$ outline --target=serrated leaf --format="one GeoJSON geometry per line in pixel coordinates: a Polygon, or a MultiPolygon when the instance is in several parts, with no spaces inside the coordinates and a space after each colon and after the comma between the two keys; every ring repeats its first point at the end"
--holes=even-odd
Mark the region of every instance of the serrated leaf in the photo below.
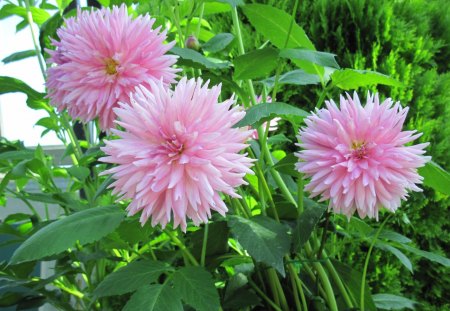
{"type": "Polygon", "coordinates": [[[295,229],[293,231],[293,247],[294,251],[295,251],[302,247],[309,239],[315,227],[320,220],[327,207],[323,205],[317,203],[309,199],[305,198],[304,201],[304,211],[299,215],[295,229]]]}
{"type": "Polygon", "coordinates": [[[272,48],[265,48],[252,51],[246,54],[236,57],[233,62],[235,69],[233,78],[236,80],[240,80],[260,78],[267,76],[270,72],[274,70],[277,66],[278,54],[276,50],[272,48]]]}
{"type": "Polygon", "coordinates": [[[431,161],[426,163],[424,167],[419,168],[419,173],[424,179],[423,183],[428,186],[446,195],[450,195],[450,174],[433,161],[431,161]]]}
{"type": "Polygon", "coordinates": [[[163,272],[174,270],[165,263],[152,260],[141,260],[132,262],[107,276],[97,287],[94,292],[95,296],[100,297],[125,294],[125,293],[132,292],[144,286],[156,281],[163,272]]]}
{"type": "Polygon", "coordinates": [[[375,304],[378,309],[389,310],[398,310],[409,309],[414,310],[417,303],[417,302],[407,298],[390,294],[373,294],[372,297],[375,304]]]}
{"type": "Polygon", "coordinates": [[[227,47],[234,39],[234,36],[230,33],[219,33],[209,40],[209,41],[202,45],[202,49],[209,52],[214,53],[221,51],[227,47]]]}
{"type": "MultiPolygon", "coordinates": [[[[279,76],[277,84],[282,85],[282,84],[301,85],[314,85],[320,83],[320,77],[315,74],[306,73],[305,71],[301,70],[295,70],[286,73],[279,76]]],[[[260,81],[258,81],[266,86],[266,87],[271,88],[274,86],[276,76],[274,76],[260,81]]]]}
{"type": "Polygon", "coordinates": [[[203,55],[191,49],[177,47],[173,47],[170,51],[175,54],[179,56],[183,59],[188,60],[201,65],[209,69],[221,69],[229,67],[229,63],[221,61],[222,62],[213,62],[211,59],[207,58],[203,55]]]}
{"type": "Polygon", "coordinates": [[[233,126],[236,127],[250,126],[255,127],[258,123],[262,123],[268,120],[276,117],[280,117],[284,119],[292,120],[292,116],[296,119],[301,119],[309,115],[307,112],[294,106],[285,103],[277,102],[271,103],[264,103],[253,106],[248,109],[244,118],[233,126]]]}
{"type": "Polygon", "coordinates": [[[65,251],[74,245],[77,240],[82,245],[96,241],[115,230],[119,225],[125,215],[124,211],[116,206],[106,206],[81,211],[60,219],[42,228],[25,241],[14,253],[10,261],[10,265],[33,260],[36,260],[65,251]]]}
{"type": "Polygon", "coordinates": [[[356,89],[361,87],[380,84],[400,87],[403,86],[400,82],[388,76],[374,71],[365,70],[344,69],[340,70],[337,70],[332,73],[331,78],[333,85],[334,85],[344,90],[356,89]]]}
{"type": "Polygon", "coordinates": [[[286,227],[270,218],[265,216],[258,216],[248,219],[237,216],[230,216],[228,223],[233,234],[239,242],[257,262],[262,262],[276,269],[284,276],[285,274],[283,259],[284,255],[289,252],[290,240],[286,227]]]}
{"type": "Polygon", "coordinates": [[[402,252],[398,249],[386,243],[379,241],[375,242],[375,246],[383,250],[391,252],[394,256],[396,256],[405,267],[411,272],[413,272],[413,269],[412,264],[408,257],[402,252]]]}
{"type": "Polygon", "coordinates": [[[335,54],[325,52],[321,52],[307,49],[285,49],[280,52],[280,57],[292,59],[306,60],[313,63],[326,67],[330,67],[340,69],[340,67],[335,59],[335,54]]]}
{"type": "Polygon", "coordinates": [[[183,307],[181,301],[179,297],[172,288],[167,285],[153,284],[155,285],[145,286],[141,288],[135,293],[132,296],[125,306],[121,311],[183,311],[183,307]]]}
{"type": "Polygon", "coordinates": [[[173,276],[174,288],[180,297],[189,305],[200,311],[210,311],[219,310],[220,307],[219,296],[211,276],[207,271],[200,267],[183,267],[175,272],[173,276]]]}
{"type": "Polygon", "coordinates": [[[14,53],[6,57],[1,61],[5,64],[6,64],[24,59],[31,57],[36,56],[36,51],[34,50],[25,50],[27,51],[22,51],[14,53]]]}
{"type": "Polygon", "coordinates": [[[430,252],[424,251],[404,244],[400,246],[405,250],[410,252],[416,255],[427,259],[431,261],[436,262],[446,267],[450,267],[450,259],[447,258],[443,256],[430,252]]]}
{"type": "MultiPolygon", "coordinates": [[[[259,4],[249,4],[242,7],[244,13],[256,30],[272,42],[277,47],[280,49],[289,48],[304,48],[312,50],[316,50],[303,29],[297,23],[293,22],[287,46],[285,46],[286,41],[289,31],[292,19],[291,15],[281,10],[269,5],[259,4]]],[[[321,67],[304,60],[293,60],[299,67],[310,73],[317,73],[322,76],[324,71],[321,67]]]]}

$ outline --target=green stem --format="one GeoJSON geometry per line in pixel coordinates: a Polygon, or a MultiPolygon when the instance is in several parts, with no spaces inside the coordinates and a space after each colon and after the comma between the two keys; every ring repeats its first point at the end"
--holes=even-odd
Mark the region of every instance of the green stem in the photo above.
{"type": "Polygon", "coordinates": [[[266,294],[260,289],[259,288],[253,281],[249,279],[248,281],[250,286],[256,291],[258,295],[262,298],[273,308],[277,311],[282,311],[266,294]]]}
{"type": "Polygon", "coordinates": [[[76,161],[75,165],[78,165],[78,162],[82,155],[81,147],[73,129],[65,113],[61,113],[61,118],[62,124],[66,130],[67,132],[73,148],[74,150],[75,156],[77,161],[76,161]]]}
{"type": "Polygon", "coordinates": [[[365,261],[362,277],[361,281],[360,302],[360,310],[363,311],[365,310],[365,304],[364,306],[365,300],[364,302],[365,296],[365,289],[366,277],[368,266],[368,265],[372,251],[377,239],[383,228],[392,215],[391,213],[383,222],[377,231],[370,245],[365,261]]]}
{"type": "Polygon", "coordinates": [[[198,40],[200,33],[201,27],[201,23],[203,18],[204,10],[204,2],[202,2],[201,5],[200,10],[200,14],[197,27],[196,33],[196,37],[198,40]]]}
{"type": "Polygon", "coordinates": [[[204,233],[202,247],[200,264],[203,268],[205,266],[205,262],[206,252],[207,247],[208,233],[209,227],[208,223],[209,222],[205,223],[204,233]]]}
{"type": "MultiPolygon", "coordinates": [[[[290,277],[292,289],[293,291],[294,299],[297,311],[298,310],[302,310],[302,306],[301,306],[299,297],[300,289],[298,288],[298,284],[296,278],[298,278],[296,271],[295,271],[293,266],[290,262],[288,265],[288,270],[290,277]]],[[[287,260],[289,259],[287,255],[287,260]]]]}
{"type": "MultiPolygon", "coordinates": [[[[354,306],[352,301],[341,279],[333,265],[330,260],[331,259],[327,259],[325,262],[326,267],[330,273],[334,281],[337,285],[341,293],[348,308],[350,309],[354,308],[354,306]]],[[[327,256],[325,250],[324,252],[324,256],[327,256]]]]}
{"type": "Polygon", "coordinates": [[[32,26],[34,22],[33,23],[33,18],[31,12],[29,1],[30,0],[25,0],[26,12],[27,17],[27,21],[29,25],[33,42],[35,51],[36,51],[36,56],[37,56],[41,72],[45,80],[46,76],[46,73],[44,64],[42,58],[41,59],[40,49],[35,36],[32,26]]]}
{"type": "Polygon", "coordinates": [[[198,262],[189,250],[184,244],[184,243],[179,240],[170,230],[164,229],[163,231],[167,234],[174,243],[178,246],[191,262],[194,266],[199,266],[199,264],[198,262]]]}

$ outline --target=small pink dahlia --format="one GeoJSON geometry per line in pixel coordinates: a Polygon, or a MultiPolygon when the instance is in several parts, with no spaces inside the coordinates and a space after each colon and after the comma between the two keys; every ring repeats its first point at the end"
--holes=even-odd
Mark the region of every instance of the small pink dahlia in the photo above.
{"type": "Polygon", "coordinates": [[[115,181],[112,185],[114,194],[119,194],[123,198],[132,200],[127,210],[131,216],[142,210],[140,220],[143,225],[151,215],[153,226],[160,224],[164,227],[170,221],[173,213],[174,227],[180,225],[182,229],[186,229],[186,217],[191,218],[196,225],[202,222],[207,222],[213,209],[223,215],[228,210],[219,193],[224,193],[234,197],[239,197],[234,188],[246,183],[243,178],[247,173],[251,174],[252,160],[239,152],[247,146],[244,142],[251,136],[251,131],[231,127],[245,116],[245,112],[238,107],[231,107],[235,102],[234,97],[218,104],[221,87],[216,85],[209,90],[208,82],[202,86],[202,81],[183,78],[173,91],[166,89],[164,85],[151,82],[152,93],[142,86],[131,96],[131,104],[119,103],[120,107],[114,110],[121,121],[116,121],[125,131],[112,130],[120,139],[108,141],[102,150],[109,156],[100,159],[104,162],[119,164],[104,174],[113,174],[115,181]]]}
{"type": "Polygon", "coordinates": [[[366,105],[362,106],[356,92],[353,99],[348,95],[340,98],[340,108],[332,101],[326,103],[327,109],[319,109],[305,120],[306,127],[301,129],[298,137],[302,150],[296,154],[302,162],[297,162],[297,169],[312,180],[304,187],[314,197],[321,194],[321,200],[329,200],[329,204],[336,212],[345,214],[350,218],[356,209],[360,217],[378,218],[378,210],[383,207],[393,212],[401,205],[401,199],[406,200],[408,190],[421,191],[416,185],[421,183],[423,178],[417,173],[417,168],[422,166],[431,158],[423,155],[427,143],[408,146],[404,146],[422,135],[413,131],[401,131],[409,108],[402,108],[399,102],[395,103],[389,98],[380,104],[378,94],[373,97],[369,93],[366,105]]]}
{"type": "Polygon", "coordinates": [[[158,81],[162,79],[165,84],[174,83],[177,70],[171,67],[176,61],[176,57],[172,55],[164,55],[175,43],[163,44],[166,37],[166,31],[160,32],[160,27],[152,29],[155,20],[146,15],[133,19],[128,15],[126,5],[111,10],[105,9],[94,11],[79,11],[77,17],[66,19],[66,25],[56,31],[61,41],[51,40],[57,50],[46,50],[51,56],[47,62],[56,64],[48,69],[47,89],[51,102],[60,111],[66,108],[71,116],[86,122],[98,117],[102,129],[107,130],[113,127],[115,117],[112,109],[118,106],[118,102],[129,102],[129,95],[139,83],[150,88],[149,80],[158,81]]]}

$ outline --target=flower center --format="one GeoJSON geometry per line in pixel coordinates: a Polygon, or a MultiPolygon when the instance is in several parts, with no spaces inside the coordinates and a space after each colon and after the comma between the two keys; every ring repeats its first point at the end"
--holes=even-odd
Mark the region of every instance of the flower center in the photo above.
{"type": "Polygon", "coordinates": [[[351,154],[353,158],[360,159],[362,159],[366,157],[368,152],[368,150],[366,147],[366,143],[364,142],[353,142],[352,145],[352,150],[351,154]]]}
{"type": "Polygon", "coordinates": [[[162,144],[165,148],[169,157],[172,158],[176,157],[182,154],[185,148],[184,144],[179,142],[179,141],[175,135],[172,136],[172,137],[162,144]]]}
{"type": "Polygon", "coordinates": [[[117,67],[119,65],[117,61],[112,58],[108,58],[105,60],[106,70],[107,74],[111,75],[115,75],[117,72],[116,66],[117,67]]]}

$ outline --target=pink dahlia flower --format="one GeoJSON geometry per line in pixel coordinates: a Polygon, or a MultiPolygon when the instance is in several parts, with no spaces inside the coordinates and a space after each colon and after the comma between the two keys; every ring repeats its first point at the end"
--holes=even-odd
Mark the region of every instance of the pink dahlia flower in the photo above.
{"type": "Polygon", "coordinates": [[[98,117],[101,129],[106,130],[113,127],[115,117],[112,109],[118,106],[118,101],[129,102],[129,95],[139,83],[149,88],[149,81],[162,81],[167,84],[174,82],[177,70],[171,67],[176,61],[176,57],[172,55],[164,55],[175,43],[163,44],[166,37],[166,31],[160,32],[160,27],[152,29],[155,19],[151,19],[148,15],[133,19],[128,15],[126,5],[111,10],[105,9],[94,11],[79,11],[77,18],[70,18],[66,20],[66,25],[57,31],[60,41],[52,40],[53,45],[58,49],[46,51],[51,55],[48,62],[56,65],[49,67],[47,86],[51,103],[57,107],[60,111],[66,108],[71,116],[86,122],[98,117]]]}
{"type": "Polygon", "coordinates": [[[401,199],[406,200],[408,190],[421,191],[416,185],[421,183],[423,178],[417,173],[417,168],[423,166],[431,157],[423,156],[426,143],[404,146],[422,135],[413,131],[401,131],[409,108],[402,108],[399,102],[395,103],[389,98],[380,104],[378,95],[368,97],[366,105],[362,106],[356,93],[353,99],[349,96],[340,98],[340,108],[332,101],[326,103],[327,109],[319,109],[305,120],[306,126],[300,130],[298,138],[303,149],[295,154],[301,159],[296,168],[312,180],[304,187],[314,197],[321,194],[321,200],[329,200],[329,204],[336,212],[351,216],[356,209],[360,217],[378,218],[379,209],[384,207],[393,212],[401,205],[401,199]]]}
{"type": "Polygon", "coordinates": [[[247,146],[244,142],[251,136],[251,131],[231,127],[245,116],[245,112],[238,107],[231,107],[236,101],[232,98],[218,104],[221,87],[215,86],[209,89],[207,83],[202,86],[202,81],[183,78],[172,92],[160,84],[151,83],[152,93],[143,87],[136,88],[136,92],[132,95],[130,104],[119,103],[120,107],[114,110],[121,121],[116,121],[125,131],[112,130],[120,139],[108,141],[102,150],[109,156],[100,159],[104,162],[119,164],[104,174],[112,174],[116,181],[110,186],[114,188],[113,193],[132,200],[127,210],[131,216],[142,210],[140,220],[143,225],[150,216],[152,225],[161,224],[164,228],[173,215],[174,227],[180,225],[182,229],[186,229],[186,218],[190,218],[196,225],[209,220],[212,209],[223,215],[228,210],[220,195],[220,191],[232,197],[239,197],[234,188],[246,183],[243,178],[247,173],[252,174],[251,168],[252,160],[239,152],[247,146]]]}

